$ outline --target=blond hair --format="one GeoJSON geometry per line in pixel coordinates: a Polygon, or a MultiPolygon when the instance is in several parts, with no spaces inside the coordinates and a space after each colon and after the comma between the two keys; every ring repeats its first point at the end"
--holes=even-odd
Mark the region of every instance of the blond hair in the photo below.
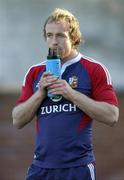
{"type": "Polygon", "coordinates": [[[55,22],[59,22],[63,21],[68,23],[69,27],[69,34],[70,38],[72,41],[73,46],[76,48],[78,47],[81,41],[81,35],[79,23],[76,17],[71,13],[65,9],[56,8],[49,16],[46,20],[44,24],[44,28],[43,31],[45,39],[46,37],[46,24],[48,23],[55,22]]]}

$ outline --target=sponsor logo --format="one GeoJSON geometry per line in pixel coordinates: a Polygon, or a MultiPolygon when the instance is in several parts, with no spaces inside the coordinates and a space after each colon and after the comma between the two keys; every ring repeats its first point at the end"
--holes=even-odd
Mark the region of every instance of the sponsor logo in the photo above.
{"type": "Polygon", "coordinates": [[[67,104],[63,104],[55,105],[45,106],[41,107],[41,115],[53,113],[68,112],[76,112],[77,108],[75,104],[70,104],[72,103],[69,104],[65,103],[67,104]]]}

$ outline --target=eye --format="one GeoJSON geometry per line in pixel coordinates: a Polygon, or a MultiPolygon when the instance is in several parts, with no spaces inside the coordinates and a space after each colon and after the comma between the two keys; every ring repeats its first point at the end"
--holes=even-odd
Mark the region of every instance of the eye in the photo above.
{"type": "Polygon", "coordinates": [[[48,38],[52,37],[53,36],[52,33],[47,33],[46,36],[48,38]]]}
{"type": "Polygon", "coordinates": [[[56,35],[61,38],[65,38],[66,37],[65,34],[59,33],[56,35]]]}

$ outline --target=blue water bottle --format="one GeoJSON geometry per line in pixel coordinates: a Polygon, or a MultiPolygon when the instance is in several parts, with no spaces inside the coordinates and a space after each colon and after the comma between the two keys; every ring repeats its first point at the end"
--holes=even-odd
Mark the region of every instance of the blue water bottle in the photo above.
{"type": "MultiPolygon", "coordinates": [[[[46,71],[51,73],[52,75],[60,79],[61,79],[61,61],[57,53],[58,52],[54,50],[50,48],[49,47],[49,52],[47,58],[46,67],[46,71]]],[[[51,93],[50,94],[48,90],[47,96],[51,98],[55,99],[59,98],[60,95],[55,95],[51,93]]]]}

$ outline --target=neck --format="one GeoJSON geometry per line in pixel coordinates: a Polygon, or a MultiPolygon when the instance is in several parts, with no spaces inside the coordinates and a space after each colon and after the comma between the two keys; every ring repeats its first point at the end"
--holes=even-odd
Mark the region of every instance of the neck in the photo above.
{"type": "Polygon", "coordinates": [[[72,51],[70,55],[66,57],[61,59],[61,63],[63,64],[68,61],[74,58],[78,55],[78,51],[76,49],[72,51]]]}

